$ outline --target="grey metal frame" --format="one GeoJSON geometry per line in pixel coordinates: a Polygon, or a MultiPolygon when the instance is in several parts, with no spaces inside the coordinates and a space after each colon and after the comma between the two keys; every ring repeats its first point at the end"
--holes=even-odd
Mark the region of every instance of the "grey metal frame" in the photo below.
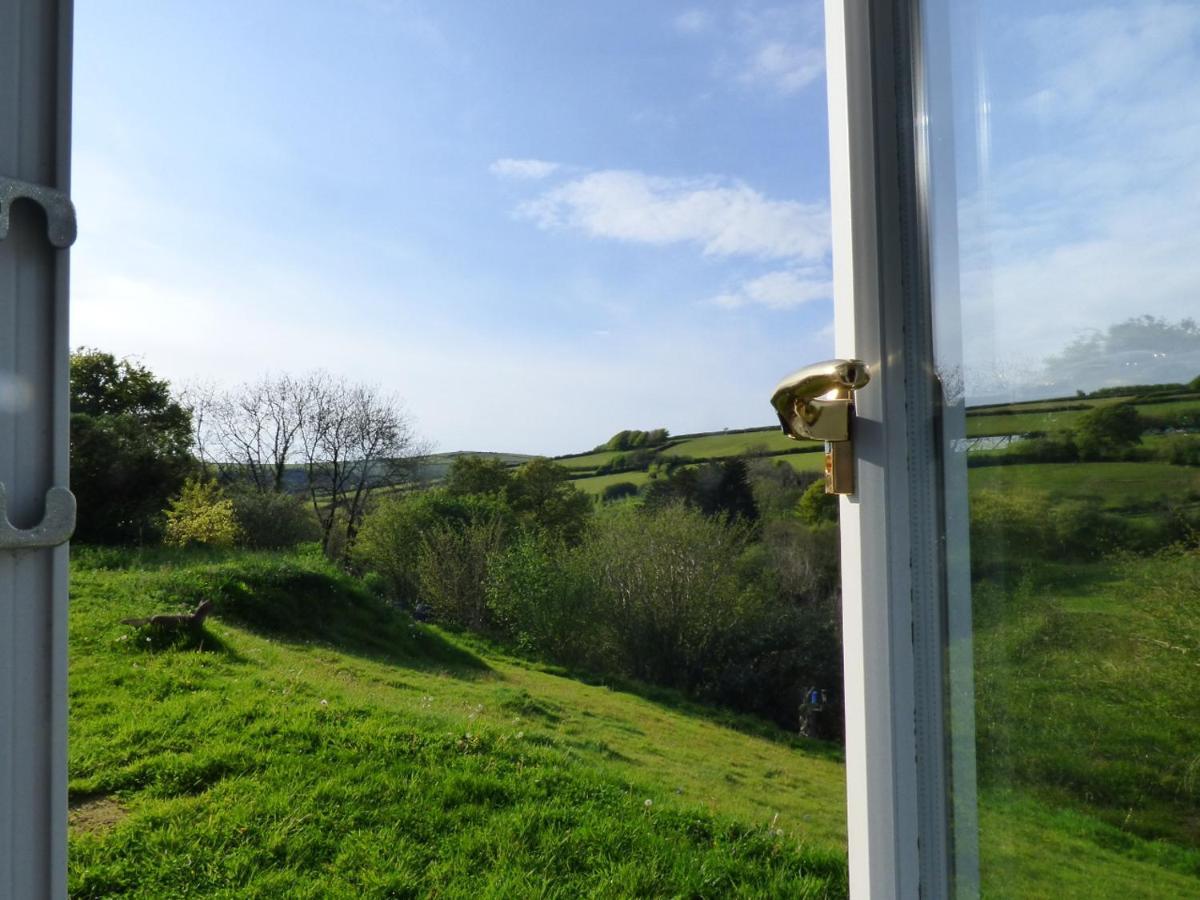
{"type": "Polygon", "coordinates": [[[862,358],[871,368],[871,383],[856,394],[857,493],[841,503],[850,893],[855,897],[970,897],[978,888],[973,854],[956,853],[955,840],[971,840],[974,780],[962,756],[948,750],[946,671],[948,630],[945,545],[944,436],[941,388],[934,366],[930,297],[927,104],[919,0],[826,0],[834,259],[836,356],[862,358]],[[961,778],[953,778],[955,760],[962,762],[961,778]]]}
{"type": "Polygon", "coordinates": [[[68,305],[69,278],[67,245],[74,239],[74,214],[69,202],[72,26],[73,10],[71,0],[0,0],[0,216],[6,232],[0,235],[0,397],[0,483],[4,488],[0,522],[0,898],[66,897],[67,848],[67,540],[74,522],[74,501],[67,489],[69,472],[68,305]]]}

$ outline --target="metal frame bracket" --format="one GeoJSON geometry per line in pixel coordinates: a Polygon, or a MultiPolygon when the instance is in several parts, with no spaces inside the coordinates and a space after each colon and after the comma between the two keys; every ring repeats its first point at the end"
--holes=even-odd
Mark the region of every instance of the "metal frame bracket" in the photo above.
{"type": "Polygon", "coordinates": [[[8,236],[11,205],[18,199],[27,199],[41,206],[46,215],[48,240],[55,248],[64,249],[74,244],[77,234],[77,225],[75,208],[69,197],[58,189],[0,176],[0,241],[8,236]]]}
{"type": "Polygon", "coordinates": [[[44,516],[39,524],[29,529],[17,529],[7,519],[7,497],[4,485],[0,482],[0,551],[7,551],[55,547],[67,542],[74,532],[76,520],[76,499],[69,489],[62,487],[51,487],[46,495],[44,516]]]}

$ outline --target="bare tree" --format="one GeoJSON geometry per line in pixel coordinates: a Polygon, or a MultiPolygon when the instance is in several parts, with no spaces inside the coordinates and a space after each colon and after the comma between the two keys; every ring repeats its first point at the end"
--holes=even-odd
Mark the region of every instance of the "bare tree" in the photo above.
{"type": "Polygon", "coordinates": [[[311,501],[322,528],[325,550],[332,555],[344,555],[353,543],[374,489],[399,484],[411,477],[425,451],[414,430],[412,421],[394,396],[383,394],[373,386],[354,384],[320,371],[305,378],[299,388],[303,411],[299,437],[311,501]]]}
{"type": "Polygon", "coordinates": [[[266,376],[256,382],[244,384],[219,398],[212,410],[212,441],[219,450],[225,472],[238,480],[248,481],[259,491],[284,491],[287,466],[301,459],[299,435],[306,412],[306,382],[285,374],[278,376],[266,376]]]}
{"type": "Polygon", "coordinates": [[[213,419],[217,407],[224,399],[216,382],[208,380],[195,380],[184,384],[179,392],[179,403],[191,414],[193,451],[206,478],[210,472],[210,466],[216,463],[214,452],[216,445],[213,419]]]}

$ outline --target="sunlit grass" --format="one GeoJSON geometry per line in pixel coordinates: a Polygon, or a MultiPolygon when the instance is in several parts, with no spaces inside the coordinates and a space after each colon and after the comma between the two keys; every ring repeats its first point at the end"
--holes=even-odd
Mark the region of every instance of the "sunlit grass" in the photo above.
{"type": "Polygon", "coordinates": [[[596,896],[665,895],[841,896],[845,892],[843,785],[838,753],[759,724],[760,735],[720,724],[684,702],[659,702],[537,670],[497,654],[482,658],[447,635],[384,613],[370,630],[334,623],[356,601],[360,617],[380,613],[367,596],[316,560],[283,561],[284,575],[272,574],[270,557],[236,554],[226,561],[156,554],[136,563],[112,554],[90,560],[123,568],[76,570],[72,595],[71,790],[74,797],[106,797],[128,814],[103,830],[72,835],[71,890],[75,897],[220,895],[227,896],[596,896]],[[219,592],[218,613],[201,637],[173,643],[119,624],[121,618],[167,608],[203,589],[219,592]],[[296,617],[258,634],[234,623],[248,614],[267,622],[286,582],[299,586],[296,617]],[[328,616],[332,641],[314,641],[322,615],[328,616]]]}

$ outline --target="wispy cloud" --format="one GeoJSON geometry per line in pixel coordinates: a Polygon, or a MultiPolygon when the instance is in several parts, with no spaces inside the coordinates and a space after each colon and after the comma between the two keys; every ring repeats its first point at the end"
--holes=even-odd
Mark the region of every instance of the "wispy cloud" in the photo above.
{"type": "Polygon", "coordinates": [[[824,72],[824,56],[820,47],[792,44],[781,41],[770,41],[755,47],[739,79],[747,85],[767,85],[782,94],[792,94],[800,91],[820,78],[824,72]]]}
{"type": "Polygon", "coordinates": [[[608,170],[586,174],[555,187],[522,206],[518,213],[545,229],[573,229],[595,237],[655,245],[694,243],[710,256],[744,256],[769,259],[823,260],[829,249],[828,206],[772,199],[742,182],[715,178],[692,179],[660,177],[636,171],[608,170]]]}
{"type": "Polygon", "coordinates": [[[696,9],[688,10],[672,19],[675,31],[689,37],[720,35],[715,65],[717,77],[745,89],[759,90],[785,96],[796,94],[819,80],[824,72],[823,22],[819,2],[809,1],[784,6],[756,8],[747,6],[726,12],[719,22],[716,15],[696,9]]]}
{"type": "Polygon", "coordinates": [[[831,299],[833,291],[831,280],[819,273],[796,270],[781,270],[768,273],[748,281],[736,289],[713,297],[711,303],[730,310],[748,306],[760,306],[776,310],[786,310],[815,301],[831,299]]]}
{"type": "Polygon", "coordinates": [[[527,180],[537,180],[545,178],[557,172],[562,167],[558,163],[535,159],[523,159],[503,158],[495,161],[488,167],[491,173],[500,177],[527,180]]]}
{"type": "Polygon", "coordinates": [[[714,18],[712,14],[706,11],[698,9],[689,9],[674,17],[672,24],[677,31],[686,34],[697,34],[708,30],[714,25],[714,18]]]}

